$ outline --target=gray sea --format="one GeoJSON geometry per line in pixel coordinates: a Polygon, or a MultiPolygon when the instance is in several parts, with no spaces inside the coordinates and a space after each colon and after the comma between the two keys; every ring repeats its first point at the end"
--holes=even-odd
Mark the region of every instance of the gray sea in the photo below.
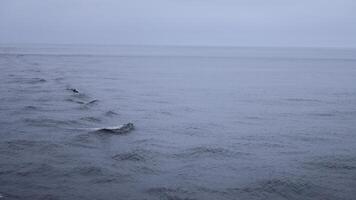
{"type": "Polygon", "coordinates": [[[69,200],[84,199],[107,200],[121,199],[126,200],[158,199],[177,200],[267,200],[291,199],[350,200],[356,199],[356,50],[350,49],[303,48],[265,48],[134,46],[14,45],[0,45],[0,199],[69,200]],[[126,134],[100,134],[90,131],[91,128],[116,126],[130,122],[135,125],[135,130],[126,134]],[[80,93],[75,93],[69,89],[76,89],[80,93]]]}

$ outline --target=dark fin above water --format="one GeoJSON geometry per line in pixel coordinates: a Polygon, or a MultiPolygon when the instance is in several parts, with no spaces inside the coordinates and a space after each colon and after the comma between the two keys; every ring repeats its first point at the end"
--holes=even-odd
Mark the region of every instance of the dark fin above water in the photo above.
{"type": "Polygon", "coordinates": [[[133,123],[129,123],[116,127],[110,127],[97,129],[96,132],[106,133],[115,134],[124,134],[128,133],[133,130],[134,130],[134,126],[133,123]]]}
{"type": "Polygon", "coordinates": [[[105,114],[105,116],[111,117],[114,116],[118,115],[116,112],[112,111],[107,111],[105,114]]]}
{"type": "Polygon", "coordinates": [[[77,89],[73,88],[69,88],[66,90],[69,90],[73,92],[74,93],[79,93],[79,91],[77,89]]]}

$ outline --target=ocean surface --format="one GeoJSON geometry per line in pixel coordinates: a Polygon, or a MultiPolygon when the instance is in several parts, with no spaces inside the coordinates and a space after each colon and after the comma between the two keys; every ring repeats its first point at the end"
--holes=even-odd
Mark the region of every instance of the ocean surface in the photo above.
{"type": "Polygon", "coordinates": [[[294,48],[171,47],[159,46],[89,46],[51,45],[0,45],[0,199],[72,200],[81,199],[110,200],[141,200],[145,199],[190,200],[277,200],[282,199],[319,200],[356,200],[356,49],[294,48]],[[88,131],[94,128],[116,126],[130,122],[134,123],[135,130],[123,135],[104,134],[88,131]],[[76,89],[80,93],[75,93],[69,89],[76,89]]]}

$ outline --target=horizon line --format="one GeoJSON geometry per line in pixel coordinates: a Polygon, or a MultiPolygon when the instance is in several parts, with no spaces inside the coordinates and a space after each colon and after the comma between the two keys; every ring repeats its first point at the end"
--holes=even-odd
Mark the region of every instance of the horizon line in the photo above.
{"type": "Polygon", "coordinates": [[[306,49],[345,49],[356,50],[356,45],[355,47],[349,46],[286,46],[278,45],[274,46],[254,45],[224,45],[202,44],[120,44],[114,43],[116,44],[98,43],[33,43],[27,42],[25,43],[0,43],[0,47],[8,45],[26,45],[24,46],[31,45],[38,45],[38,46],[42,45],[65,46],[95,46],[108,47],[112,46],[143,47],[167,47],[190,48],[278,48],[283,49],[283,48],[306,49]]]}

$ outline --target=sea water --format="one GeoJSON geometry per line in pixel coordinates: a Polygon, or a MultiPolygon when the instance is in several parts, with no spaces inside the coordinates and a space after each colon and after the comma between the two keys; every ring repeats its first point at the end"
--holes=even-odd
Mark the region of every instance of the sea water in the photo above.
{"type": "Polygon", "coordinates": [[[1,45],[0,53],[0,198],[5,199],[138,199],[212,199],[262,199],[356,199],[356,50],[350,49],[305,48],[197,47],[140,46],[1,45]],[[127,123],[134,123],[135,130],[123,135],[99,134],[87,130],[94,128],[118,126],[127,123]]]}

